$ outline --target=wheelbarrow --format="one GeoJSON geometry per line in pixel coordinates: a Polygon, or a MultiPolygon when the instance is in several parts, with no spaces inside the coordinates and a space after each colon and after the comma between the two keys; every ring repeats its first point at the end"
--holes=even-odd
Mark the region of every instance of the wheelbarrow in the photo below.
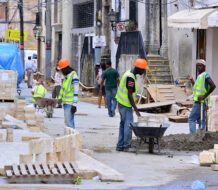
{"type": "Polygon", "coordinates": [[[149,153],[153,153],[154,151],[154,145],[157,144],[158,146],[158,151],[160,154],[160,139],[164,134],[166,130],[169,126],[171,124],[167,123],[165,123],[158,125],[160,126],[154,125],[152,126],[151,122],[142,122],[144,123],[138,122],[134,122],[136,123],[130,123],[131,126],[134,133],[137,138],[136,149],[136,154],[138,154],[138,152],[142,144],[148,144],[149,146],[149,153]],[[148,125],[149,123],[149,127],[148,125]]]}
{"type": "Polygon", "coordinates": [[[39,111],[41,108],[42,112],[46,112],[46,116],[49,118],[52,118],[53,116],[54,108],[58,102],[58,100],[56,99],[42,98],[36,97],[35,100],[36,100],[35,104],[35,108],[39,111]]]}

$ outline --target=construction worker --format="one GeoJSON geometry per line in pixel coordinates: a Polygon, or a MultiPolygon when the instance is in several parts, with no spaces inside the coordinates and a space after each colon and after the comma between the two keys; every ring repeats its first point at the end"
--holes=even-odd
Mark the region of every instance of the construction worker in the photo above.
{"type": "Polygon", "coordinates": [[[137,86],[136,77],[137,74],[141,75],[146,73],[146,70],[149,69],[147,62],[145,59],[137,59],[134,63],[134,68],[135,69],[126,71],[121,80],[119,86],[116,96],[117,101],[120,115],[120,121],[119,134],[118,141],[116,149],[118,151],[128,151],[131,146],[132,136],[132,131],[130,125],[133,121],[133,108],[136,113],[137,116],[141,116],[135,104],[136,95],[138,90],[137,86]]]}
{"type": "Polygon", "coordinates": [[[196,133],[196,121],[198,121],[199,125],[199,129],[205,129],[206,124],[205,119],[205,114],[206,104],[208,104],[210,100],[210,95],[214,90],[216,87],[210,76],[210,75],[205,72],[206,63],[205,60],[201,59],[198,59],[197,61],[196,59],[196,63],[198,75],[196,82],[194,82],[193,78],[189,75],[188,74],[188,79],[191,80],[192,84],[194,85],[193,90],[193,95],[194,103],[188,120],[189,122],[190,133],[196,133]],[[203,109],[201,109],[201,106],[203,106],[203,109]],[[203,111],[203,114],[200,113],[203,111]],[[200,117],[203,115],[203,118],[200,117]]]}
{"type": "Polygon", "coordinates": [[[63,103],[64,111],[65,123],[68,127],[75,128],[74,119],[74,115],[77,110],[77,106],[79,89],[79,79],[76,72],[69,66],[70,64],[69,60],[65,58],[62,58],[58,63],[58,69],[61,70],[62,73],[65,77],[63,81],[62,85],[58,98],[60,101],[61,99],[63,103]]]}
{"type": "Polygon", "coordinates": [[[32,93],[33,97],[32,100],[35,104],[36,101],[35,98],[41,98],[45,97],[45,96],[47,92],[47,91],[43,85],[43,81],[41,78],[38,82],[38,84],[32,89],[32,93]]]}
{"type": "Polygon", "coordinates": [[[28,79],[27,84],[28,88],[32,88],[33,82],[33,74],[36,70],[36,67],[33,61],[32,59],[31,61],[31,56],[28,56],[28,59],[25,63],[25,70],[27,74],[28,79]]]}

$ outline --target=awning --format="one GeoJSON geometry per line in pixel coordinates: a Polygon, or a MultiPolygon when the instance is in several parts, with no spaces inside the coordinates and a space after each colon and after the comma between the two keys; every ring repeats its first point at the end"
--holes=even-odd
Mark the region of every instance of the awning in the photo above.
{"type": "MultiPolygon", "coordinates": [[[[211,26],[208,25],[208,16],[217,11],[217,9],[213,9],[211,8],[209,9],[189,9],[180,11],[168,17],[168,27],[181,28],[191,28],[202,29],[206,29],[211,26]]],[[[218,21],[218,18],[216,18],[217,19],[218,21]]]]}

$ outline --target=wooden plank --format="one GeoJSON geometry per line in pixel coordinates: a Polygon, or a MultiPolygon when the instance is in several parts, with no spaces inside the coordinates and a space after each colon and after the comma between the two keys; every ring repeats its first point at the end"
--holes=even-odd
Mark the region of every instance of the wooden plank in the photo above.
{"type": "Polygon", "coordinates": [[[37,163],[32,166],[34,167],[36,171],[39,176],[43,175],[43,172],[39,164],[38,165],[37,163]]]}
{"type": "Polygon", "coordinates": [[[58,168],[59,172],[60,170],[61,175],[65,175],[66,173],[65,169],[63,168],[62,163],[58,162],[56,164],[58,168]]]}
{"type": "Polygon", "coordinates": [[[32,164],[27,164],[27,167],[31,176],[32,176],[36,175],[35,170],[33,168],[32,164]]]}
{"type": "Polygon", "coordinates": [[[10,170],[6,170],[6,176],[8,177],[12,177],[12,171],[10,170]]]}
{"type": "Polygon", "coordinates": [[[188,121],[188,116],[171,116],[168,118],[169,120],[170,121],[178,123],[187,123],[188,121]]]}
{"type": "Polygon", "coordinates": [[[79,173],[80,171],[76,163],[74,162],[70,162],[70,164],[74,170],[76,172],[74,173],[79,173]]]}
{"type": "Polygon", "coordinates": [[[58,175],[59,174],[57,168],[56,169],[54,163],[50,163],[48,164],[49,168],[54,175],[58,175]]]}
{"type": "Polygon", "coordinates": [[[137,106],[138,110],[141,111],[148,109],[161,107],[166,106],[167,106],[171,105],[175,103],[175,101],[167,101],[163,102],[158,102],[146,104],[142,104],[137,106]]]}
{"type": "Polygon", "coordinates": [[[42,167],[44,171],[45,175],[50,175],[51,173],[49,170],[48,166],[46,165],[48,164],[42,163],[42,167]]]}
{"type": "Polygon", "coordinates": [[[17,165],[15,164],[12,165],[12,166],[15,176],[20,176],[20,172],[17,165]]]}
{"type": "Polygon", "coordinates": [[[67,171],[70,175],[73,175],[74,173],[69,163],[70,162],[64,162],[64,165],[67,171]]]}
{"type": "Polygon", "coordinates": [[[25,176],[28,174],[26,170],[26,168],[24,164],[20,164],[20,167],[21,173],[24,177],[25,176]]]}

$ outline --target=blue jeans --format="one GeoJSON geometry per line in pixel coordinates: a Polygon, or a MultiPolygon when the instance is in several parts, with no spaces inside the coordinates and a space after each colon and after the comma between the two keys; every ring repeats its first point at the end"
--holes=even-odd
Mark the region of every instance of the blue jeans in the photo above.
{"type": "Polygon", "coordinates": [[[112,110],[115,111],[117,103],[117,100],[115,98],[117,92],[117,88],[114,88],[110,90],[106,90],[106,96],[108,108],[108,115],[111,117],[113,117],[112,112],[112,110]]]}
{"type": "Polygon", "coordinates": [[[63,104],[64,109],[64,113],[65,125],[69,126],[67,127],[75,128],[74,121],[74,115],[71,111],[72,105],[67,104],[63,104]]]}
{"type": "Polygon", "coordinates": [[[133,122],[133,112],[132,107],[127,107],[122,105],[118,103],[118,106],[120,115],[120,119],[119,136],[117,146],[118,149],[126,149],[131,147],[132,135],[132,130],[129,124],[133,122]]]}
{"type": "Polygon", "coordinates": [[[205,119],[205,109],[206,107],[204,103],[203,110],[203,119],[202,128],[201,127],[201,103],[199,102],[194,102],[191,112],[188,119],[189,125],[190,133],[196,133],[196,121],[198,121],[199,125],[199,129],[206,129],[205,128],[206,124],[205,119]]]}

